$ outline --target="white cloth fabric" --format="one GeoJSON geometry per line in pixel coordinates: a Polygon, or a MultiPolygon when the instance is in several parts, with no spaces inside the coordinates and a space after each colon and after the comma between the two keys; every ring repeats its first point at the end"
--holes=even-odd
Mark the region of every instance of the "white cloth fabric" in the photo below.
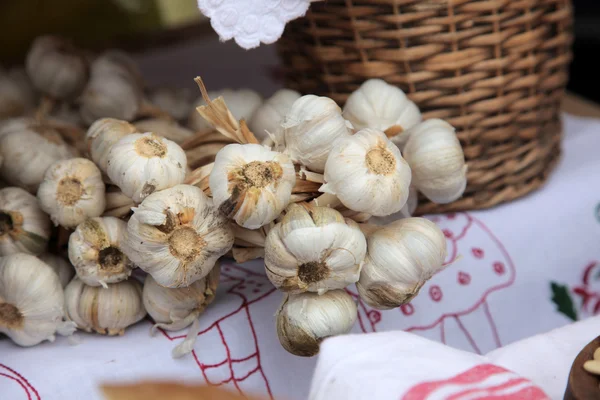
{"type": "MultiPolygon", "coordinates": [[[[357,298],[360,314],[352,333],[405,331],[388,333],[402,338],[411,337],[416,346],[431,347],[458,359],[456,374],[477,366],[481,355],[489,353],[487,361],[520,373],[534,381],[551,397],[562,390],[574,351],[600,331],[586,332],[561,339],[570,356],[563,357],[552,348],[552,362],[541,356],[546,343],[556,343],[556,337],[551,335],[531,347],[539,356],[538,361],[516,357],[503,358],[501,349],[519,346],[518,341],[585,319],[600,311],[600,156],[600,121],[567,117],[565,121],[564,154],[556,170],[543,188],[522,199],[485,211],[429,216],[445,230],[450,251],[448,262],[456,256],[462,257],[426,284],[417,298],[408,306],[384,312],[373,310],[358,300],[354,288],[348,288],[357,298]],[[545,376],[556,376],[556,383],[547,383],[545,376]]],[[[100,399],[96,386],[103,381],[129,381],[148,378],[173,379],[222,385],[237,391],[288,399],[307,399],[311,383],[323,379],[320,369],[314,370],[317,360],[326,364],[329,350],[312,359],[291,356],[279,345],[274,326],[274,314],[283,296],[270,285],[259,260],[241,266],[225,262],[216,300],[201,317],[201,330],[192,355],[176,360],[171,358],[171,348],[184,339],[186,331],[149,336],[151,321],[145,320],[130,328],[122,338],[79,333],[82,343],[73,346],[64,338],[32,348],[20,348],[8,340],[0,340],[0,399],[100,399]]],[[[428,373],[408,375],[415,385],[425,380],[447,379],[449,374],[436,371],[430,358],[423,356],[422,365],[431,367],[428,373]]],[[[361,352],[365,365],[376,365],[380,361],[361,352]]],[[[363,373],[373,380],[381,379],[363,367],[363,373]]]]}
{"type": "Polygon", "coordinates": [[[269,44],[276,42],[282,34],[287,22],[305,15],[311,0],[198,0],[198,5],[201,12],[210,19],[211,25],[223,41],[234,39],[237,44],[243,48],[248,49],[258,47],[260,43],[269,44]]]}

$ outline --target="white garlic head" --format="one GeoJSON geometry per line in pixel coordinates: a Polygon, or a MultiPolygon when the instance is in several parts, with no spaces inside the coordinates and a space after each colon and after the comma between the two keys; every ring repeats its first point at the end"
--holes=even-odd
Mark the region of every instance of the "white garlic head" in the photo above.
{"type": "Polygon", "coordinates": [[[410,302],[419,292],[420,288],[433,276],[443,269],[447,251],[445,236],[438,226],[427,219],[418,217],[411,217],[395,221],[373,232],[367,238],[368,250],[359,280],[356,285],[361,298],[372,307],[379,309],[391,309],[410,302]]]}
{"type": "Polygon", "coordinates": [[[75,274],[75,270],[71,264],[67,260],[60,256],[48,252],[42,254],[38,256],[38,258],[52,268],[59,278],[62,287],[65,288],[74,276],[75,274]]]}
{"type": "Polygon", "coordinates": [[[86,140],[90,157],[103,173],[107,174],[107,169],[108,155],[113,145],[126,135],[137,132],[136,127],[125,121],[112,118],[101,118],[94,122],[88,129],[86,136],[86,140]]]}
{"type": "Polygon", "coordinates": [[[175,121],[169,120],[162,118],[151,118],[138,121],[134,123],[136,129],[140,132],[155,132],[165,138],[173,141],[179,144],[193,136],[194,132],[180,125],[175,121]]]}
{"type": "Polygon", "coordinates": [[[368,79],[360,87],[349,96],[344,106],[343,113],[344,118],[351,122],[356,129],[372,128],[382,131],[397,145],[402,149],[408,138],[408,130],[422,121],[422,116],[419,109],[415,103],[411,101],[401,89],[388,83],[381,79],[368,79]]]}
{"type": "Polygon", "coordinates": [[[454,127],[441,119],[429,119],[411,129],[410,136],[403,153],[406,160],[410,166],[413,174],[413,183],[419,191],[434,203],[443,204],[453,202],[462,196],[467,184],[467,167],[462,147],[456,135],[454,127]]]}
{"type": "Polygon", "coordinates": [[[206,276],[214,266],[218,259],[230,250],[233,245],[234,236],[228,221],[213,205],[211,200],[197,187],[189,185],[178,185],[172,188],[153,193],[144,200],[138,207],[133,209],[134,213],[129,219],[124,250],[128,257],[143,270],[151,275],[160,285],[172,288],[185,287],[206,276]]]}
{"type": "Polygon", "coordinates": [[[75,323],[79,329],[89,332],[93,331],[105,335],[123,335],[128,327],[142,320],[146,315],[142,299],[142,286],[137,280],[133,279],[111,284],[107,288],[86,285],[76,276],[65,289],[65,301],[67,318],[75,323]]]}
{"type": "Polygon", "coordinates": [[[113,145],[109,152],[107,173],[112,182],[120,188],[125,195],[131,198],[134,202],[139,203],[147,196],[154,192],[175,186],[183,182],[186,175],[187,161],[185,152],[174,142],[152,133],[139,133],[126,135],[113,145]]]}
{"type": "Polygon", "coordinates": [[[86,123],[90,124],[100,118],[114,118],[129,121],[133,120],[137,115],[143,100],[143,86],[139,72],[136,65],[124,52],[109,50],[92,62],[90,79],[81,96],[81,106],[80,111],[82,118],[86,123]]]}
{"type": "Polygon", "coordinates": [[[0,256],[5,256],[17,253],[25,253],[37,255],[42,253],[46,250],[51,233],[51,222],[47,215],[40,209],[36,197],[20,188],[14,187],[8,187],[0,190],[0,256]]]}
{"type": "Polygon", "coordinates": [[[0,170],[3,179],[10,184],[21,187],[32,193],[36,193],[39,185],[42,181],[46,170],[56,161],[68,159],[74,156],[72,149],[66,144],[58,131],[43,125],[32,125],[28,122],[16,123],[6,126],[0,138],[0,153],[3,157],[4,161],[0,170]]]}
{"type": "MultiPolygon", "coordinates": [[[[263,100],[261,95],[256,91],[249,89],[227,89],[207,92],[210,100],[214,100],[218,97],[222,96],[228,108],[234,117],[239,120],[243,119],[248,122],[254,113],[261,104],[263,100]]],[[[211,124],[206,121],[196,110],[197,106],[207,105],[203,98],[199,98],[194,105],[194,107],[190,113],[188,121],[188,126],[195,131],[201,133],[208,133],[214,129],[211,124]]]]}
{"type": "Polygon", "coordinates": [[[71,334],[74,329],[71,323],[64,323],[64,310],[65,300],[63,290],[57,274],[47,265],[36,257],[26,254],[20,253],[0,258],[0,332],[5,334],[20,346],[34,346],[46,340],[54,341],[56,333],[66,335],[71,334]]]}
{"type": "Polygon", "coordinates": [[[305,95],[296,100],[282,122],[286,150],[293,162],[302,164],[312,171],[317,172],[323,172],[327,158],[335,140],[342,137],[351,135],[351,126],[343,117],[340,107],[331,99],[323,96],[305,95]]]}
{"type": "Polygon", "coordinates": [[[280,290],[291,293],[312,292],[324,293],[328,290],[341,289],[357,281],[366,252],[366,238],[354,221],[345,218],[337,211],[331,208],[314,206],[310,204],[303,203],[289,205],[284,217],[268,233],[265,245],[265,266],[268,278],[280,290]]]}
{"type": "Polygon", "coordinates": [[[333,290],[320,295],[314,293],[286,294],[277,314],[277,332],[280,343],[288,352],[298,356],[311,357],[318,354],[321,342],[326,338],[349,333],[357,320],[357,306],[352,297],[345,290],[333,290]]]}
{"type": "Polygon", "coordinates": [[[46,172],[43,180],[38,189],[37,196],[42,210],[49,214],[55,225],[60,225],[66,228],[74,228],[88,218],[100,216],[105,208],[105,187],[100,170],[92,161],[82,158],[71,159],[58,161],[50,166],[46,172]]]}
{"type": "Polygon", "coordinates": [[[240,226],[250,229],[256,229],[273,221],[289,203],[296,179],[294,166],[287,156],[257,144],[229,144],[218,152],[209,179],[209,183],[214,203],[225,215],[234,220],[240,226]]]}
{"type": "Polygon", "coordinates": [[[192,92],[187,88],[160,87],[152,90],[149,96],[149,100],[155,105],[179,121],[185,120],[192,110],[193,105],[192,92]]]}
{"type": "Polygon", "coordinates": [[[88,77],[88,66],[84,54],[70,43],[63,39],[58,37],[46,35],[38,37],[33,43],[26,58],[26,70],[34,86],[43,93],[58,99],[72,98],[78,95],[86,84],[88,77]]]}
{"type": "Polygon", "coordinates": [[[411,171],[409,165],[402,157],[399,148],[389,140],[383,132],[372,129],[364,129],[351,136],[341,138],[336,141],[328,157],[324,175],[326,183],[319,190],[323,192],[334,194],[348,208],[355,211],[368,213],[374,216],[382,216],[389,215],[398,211],[404,206],[408,198],[411,179],[411,171]]]}
{"type": "Polygon", "coordinates": [[[113,217],[104,217],[100,218],[90,218],[81,223],[69,237],[68,248],[69,259],[75,268],[77,275],[87,286],[107,286],[107,284],[123,281],[131,275],[134,265],[122,251],[122,245],[125,239],[127,224],[123,220],[113,217]]]}
{"type": "Polygon", "coordinates": [[[278,148],[284,146],[283,129],[281,125],[286,115],[292,107],[293,103],[301,97],[300,93],[294,90],[284,88],[277,91],[268,99],[258,107],[249,123],[249,127],[259,140],[263,140],[267,138],[271,135],[274,139],[275,144],[278,148]]]}

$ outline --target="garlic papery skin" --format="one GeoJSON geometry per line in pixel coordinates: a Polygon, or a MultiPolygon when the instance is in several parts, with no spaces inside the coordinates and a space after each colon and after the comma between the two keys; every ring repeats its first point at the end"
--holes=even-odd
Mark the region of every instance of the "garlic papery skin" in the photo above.
{"type": "Polygon", "coordinates": [[[218,259],[230,250],[234,241],[234,236],[227,219],[218,210],[200,188],[188,185],[177,185],[177,186],[154,193],[147,197],[134,211],[128,222],[124,251],[135,264],[148,273],[162,286],[172,288],[185,287],[206,276],[214,266],[218,259]]]}
{"type": "Polygon", "coordinates": [[[467,184],[467,167],[462,147],[455,133],[454,127],[440,119],[429,119],[411,129],[410,137],[403,151],[404,156],[411,168],[413,175],[413,183],[418,190],[434,203],[443,204],[453,202],[462,196],[467,184]]]}
{"type": "Polygon", "coordinates": [[[286,210],[285,216],[268,233],[265,245],[265,265],[267,276],[274,286],[287,293],[316,292],[322,294],[329,290],[341,289],[357,281],[366,252],[366,238],[354,221],[345,218],[336,210],[326,207],[320,207],[304,203],[290,205],[286,210]]]}
{"type": "Polygon", "coordinates": [[[42,181],[46,170],[56,161],[72,158],[75,155],[56,130],[45,126],[29,126],[22,129],[17,129],[18,122],[8,127],[0,137],[0,153],[5,158],[0,171],[3,179],[12,185],[21,187],[32,193],[36,193],[39,185],[42,181]]]}
{"type": "Polygon", "coordinates": [[[41,254],[46,250],[51,233],[51,223],[49,217],[40,209],[36,197],[20,188],[12,187],[8,187],[0,190],[0,256],[5,256],[17,253],[24,253],[37,255],[41,254]]]}
{"type": "Polygon", "coordinates": [[[51,165],[47,170],[43,181],[40,185],[37,194],[42,210],[49,214],[55,225],[60,225],[66,228],[74,228],[87,218],[100,216],[105,208],[105,187],[100,170],[92,161],[82,158],[75,158],[67,160],[61,160],[51,165]]]}
{"type": "Polygon", "coordinates": [[[75,274],[75,270],[71,264],[64,258],[54,254],[50,253],[44,253],[40,255],[39,254],[38,258],[52,268],[59,278],[62,287],[65,288],[74,276],[75,274]]]}
{"type": "Polygon", "coordinates": [[[173,141],[179,144],[190,138],[194,135],[194,132],[178,124],[177,122],[160,118],[151,118],[143,120],[134,123],[136,129],[140,132],[157,132],[160,136],[173,141]]]}
{"type": "Polygon", "coordinates": [[[281,125],[286,115],[292,107],[293,103],[301,97],[300,93],[294,90],[284,88],[279,90],[257,108],[249,122],[249,127],[259,140],[264,140],[270,137],[274,139],[275,144],[277,148],[284,146],[283,129],[281,125]]]}
{"type": "Polygon", "coordinates": [[[137,132],[137,128],[126,121],[110,118],[101,118],[94,122],[88,129],[86,136],[86,140],[90,157],[103,173],[107,173],[108,154],[113,145],[126,135],[137,132]]]}
{"type": "Polygon", "coordinates": [[[349,333],[357,320],[357,306],[352,297],[345,290],[333,290],[320,295],[314,293],[286,294],[282,303],[276,315],[277,321],[276,325],[278,337],[281,344],[289,353],[299,356],[310,357],[318,354],[321,342],[326,338],[349,333]]]}
{"type": "Polygon", "coordinates": [[[123,335],[128,327],[142,320],[146,315],[142,299],[142,286],[137,280],[133,279],[111,284],[106,288],[87,285],[76,276],[65,289],[65,301],[67,318],[75,323],[79,329],[89,332],[93,331],[105,335],[123,335]]]}
{"type": "MultiPolygon", "coordinates": [[[[242,119],[249,121],[254,113],[262,103],[263,100],[259,93],[250,89],[231,89],[227,88],[222,90],[208,92],[209,98],[214,100],[218,97],[222,96],[231,114],[238,120],[242,119]]],[[[199,133],[207,133],[214,130],[213,126],[208,122],[195,110],[197,106],[207,105],[203,98],[199,98],[194,105],[188,119],[188,126],[195,131],[199,133]]]]}
{"type": "Polygon", "coordinates": [[[126,222],[114,217],[103,217],[101,218],[90,218],[81,223],[69,237],[68,248],[69,259],[75,268],[77,275],[86,285],[107,287],[107,285],[125,280],[131,275],[134,265],[121,249],[125,238],[127,227],[126,222]]]}
{"type": "Polygon", "coordinates": [[[328,155],[333,146],[334,141],[338,138],[351,135],[351,125],[343,118],[340,107],[330,98],[312,95],[305,95],[295,101],[286,115],[282,124],[286,149],[285,151],[295,163],[300,163],[315,172],[323,172],[328,155]]]}
{"type": "Polygon", "coordinates": [[[143,101],[143,85],[140,74],[134,62],[124,52],[109,50],[92,62],[90,80],[81,96],[81,106],[80,111],[82,118],[86,123],[91,124],[98,119],[107,117],[130,121],[136,117],[143,101]]]}
{"type": "Polygon", "coordinates": [[[378,216],[389,215],[398,211],[404,206],[408,198],[411,179],[411,170],[408,164],[402,157],[399,148],[389,140],[383,132],[372,129],[364,129],[351,136],[341,138],[336,141],[328,157],[324,175],[326,183],[318,190],[337,196],[343,205],[352,210],[378,216]]]}
{"type": "Polygon", "coordinates": [[[397,145],[402,149],[409,136],[408,130],[422,121],[422,116],[419,109],[415,103],[411,101],[401,89],[388,83],[381,79],[369,79],[348,97],[343,109],[343,117],[351,122],[356,129],[370,128],[382,131],[397,145]]]}
{"type": "Polygon", "coordinates": [[[55,334],[68,335],[74,331],[73,323],[63,321],[65,301],[64,294],[58,275],[47,265],[37,258],[31,255],[20,253],[0,258],[0,333],[4,333],[18,345],[27,347],[36,345],[46,340],[55,341],[55,334]]]}
{"type": "Polygon", "coordinates": [[[296,181],[295,169],[289,157],[281,153],[272,151],[265,147],[257,144],[229,144],[218,152],[209,179],[209,183],[214,204],[227,216],[244,228],[256,229],[273,221],[289,203],[292,191],[296,181]]]}
{"type": "Polygon", "coordinates": [[[370,234],[367,238],[368,250],[359,280],[356,285],[360,296],[366,303],[372,307],[383,310],[394,308],[409,302],[417,295],[421,287],[434,275],[443,269],[447,251],[445,236],[436,224],[425,218],[411,217],[395,221],[370,234]]]}
{"type": "Polygon", "coordinates": [[[151,193],[175,186],[183,182],[186,175],[187,161],[185,152],[174,142],[149,132],[144,134],[139,133],[127,135],[114,144],[109,152],[107,173],[111,181],[120,188],[125,195],[131,198],[134,202],[139,203],[151,193]]]}
{"type": "Polygon", "coordinates": [[[211,270],[207,276],[202,279],[196,281],[186,288],[166,288],[160,285],[149,274],[145,279],[143,291],[143,301],[146,310],[156,323],[153,328],[153,333],[159,328],[170,331],[178,331],[192,325],[186,339],[173,349],[172,355],[175,359],[192,351],[199,332],[199,317],[215,297],[220,275],[220,266],[218,262],[211,270]]]}
{"type": "Polygon", "coordinates": [[[58,37],[46,35],[39,37],[33,42],[26,59],[26,70],[34,86],[42,92],[56,99],[65,99],[72,98],[78,95],[86,84],[88,77],[88,66],[84,54],[75,48],[68,42],[58,37]]]}

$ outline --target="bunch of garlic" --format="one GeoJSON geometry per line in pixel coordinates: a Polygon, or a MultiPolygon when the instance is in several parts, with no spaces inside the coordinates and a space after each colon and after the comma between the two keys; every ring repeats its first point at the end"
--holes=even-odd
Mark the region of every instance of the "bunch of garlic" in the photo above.
{"type": "Polygon", "coordinates": [[[186,287],[180,288],[166,288],[158,284],[151,275],[146,277],[143,290],[143,302],[148,313],[156,323],[153,328],[153,333],[158,328],[170,331],[178,331],[192,325],[185,340],[173,349],[172,355],[175,359],[192,351],[199,332],[199,317],[208,305],[212,303],[215,297],[220,275],[220,267],[217,263],[211,270],[208,275],[186,287]]]}
{"type": "Polygon", "coordinates": [[[106,288],[86,285],[76,276],[67,286],[64,293],[66,314],[67,318],[75,323],[78,329],[110,336],[117,335],[123,335],[128,327],[142,320],[147,314],[142,302],[142,286],[137,280],[133,279],[111,284],[106,288]]]}
{"type": "Polygon", "coordinates": [[[17,344],[21,346],[33,346],[47,340],[54,341],[56,334],[69,335],[73,333],[74,327],[72,323],[64,321],[65,296],[58,275],[47,265],[36,257],[27,254],[19,253],[0,258],[0,333],[4,333],[17,344]]]}
{"type": "Polygon", "coordinates": [[[188,286],[208,275],[215,265],[218,259],[231,249],[234,239],[232,231],[227,220],[199,188],[188,185],[178,185],[171,188],[156,192],[146,197],[140,205],[133,209],[133,214],[129,220],[123,249],[126,255],[138,266],[153,277],[157,283],[165,287],[176,288],[188,286]]]}

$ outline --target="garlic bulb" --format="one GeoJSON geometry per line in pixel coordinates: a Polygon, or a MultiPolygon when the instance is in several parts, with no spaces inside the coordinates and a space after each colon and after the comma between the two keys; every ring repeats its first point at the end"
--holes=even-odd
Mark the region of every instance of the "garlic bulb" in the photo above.
{"type": "Polygon", "coordinates": [[[75,275],[75,271],[72,265],[66,260],[62,257],[51,253],[44,253],[38,256],[39,259],[52,268],[59,278],[62,287],[65,288],[74,276],[75,275]]]}
{"type": "Polygon", "coordinates": [[[367,237],[368,250],[359,280],[356,285],[360,296],[370,306],[382,310],[394,308],[409,302],[417,295],[420,289],[433,275],[442,270],[447,253],[445,236],[436,224],[424,218],[411,217],[395,221],[375,231],[367,237]]]}
{"type": "Polygon", "coordinates": [[[148,132],[143,134],[138,133],[126,135],[113,145],[109,152],[107,173],[112,182],[118,186],[126,196],[130,197],[134,202],[139,203],[147,196],[153,192],[172,187],[183,182],[185,178],[187,163],[185,152],[176,143],[152,133],[148,132]]]}
{"type": "Polygon", "coordinates": [[[321,294],[328,290],[341,289],[358,280],[366,249],[366,239],[356,223],[349,219],[344,219],[340,213],[332,208],[315,206],[304,203],[290,205],[281,221],[274,226],[268,233],[265,245],[265,265],[267,276],[274,285],[281,290],[289,293],[314,292],[321,294]]]}
{"type": "Polygon", "coordinates": [[[214,203],[222,212],[241,226],[250,229],[256,229],[274,220],[289,203],[291,195],[296,179],[294,166],[286,155],[272,151],[267,148],[257,144],[229,144],[218,152],[209,179],[209,183],[214,203]]]}
{"type": "Polygon", "coordinates": [[[466,172],[467,168],[462,148],[453,127],[445,121],[438,119],[429,119],[411,129],[410,137],[404,149],[404,156],[411,168],[413,175],[413,183],[419,191],[423,193],[428,199],[435,203],[442,204],[453,202],[462,196],[467,184],[466,172]]]}
{"type": "Polygon", "coordinates": [[[163,87],[152,90],[149,96],[149,100],[155,105],[166,112],[178,121],[182,121],[189,115],[192,110],[193,106],[192,92],[187,88],[180,88],[163,87]]]}
{"type": "Polygon", "coordinates": [[[50,220],[46,214],[40,209],[36,197],[20,188],[12,187],[8,187],[0,190],[0,256],[5,256],[16,253],[25,253],[37,255],[43,253],[46,249],[51,233],[51,225],[50,220]]]}
{"type": "Polygon", "coordinates": [[[108,154],[113,145],[126,135],[137,132],[136,127],[124,121],[112,118],[101,118],[94,122],[89,128],[86,135],[86,140],[90,156],[102,172],[106,174],[107,170],[108,154]]]}
{"type": "Polygon", "coordinates": [[[81,96],[81,116],[86,123],[90,124],[100,118],[115,118],[130,121],[137,115],[143,100],[143,83],[136,65],[125,53],[114,50],[109,50],[102,54],[92,63],[90,80],[81,96]]]}
{"type": "Polygon", "coordinates": [[[351,122],[356,129],[370,128],[382,131],[397,145],[402,148],[408,139],[409,129],[421,122],[422,118],[420,111],[416,104],[409,99],[401,89],[388,83],[381,79],[368,79],[360,87],[349,96],[344,106],[343,113],[344,118],[351,122]]]}
{"type": "Polygon", "coordinates": [[[38,37],[33,43],[26,58],[26,70],[34,86],[42,92],[52,97],[59,99],[73,98],[81,92],[88,79],[88,66],[84,54],[62,38],[47,35],[38,37]]]}
{"type": "Polygon", "coordinates": [[[340,107],[330,98],[311,95],[305,95],[295,101],[282,122],[286,151],[294,162],[302,164],[314,172],[323,172],[327,158],[335,140],[342,137],[351,135],[351,125],[343,118],[340,107]]]}
{"type": "Polygon", "coordinates": [[[143,291],[143,300],[146,310],[156,323],[153,328],[153,332],[158,328],[170,331],[178,331],[192,325],[186,339],[173,349],[173,357],[180,357],[192,351],[199,332],[199,315],[203,313],[206,307],[214,300],[220,276],[220,266],[218,262],[205,278],[196,281],[186,288],[166,288],[159,285],[149,274],[145,279],[143,291]]]}
{"type": "Polygon", "coordinates": [[[69,335],[73,333],[74,327],[72,323],[63,321],[65,300],[62,287],[57,274],[46,264],[32,255],[19,253],[0,258],[0,332],[5,334],[20,346],[34,346],[46,340],[54,341],[56,334],[69,335]]]}
{"type": "Polygon", "coordinates": [[[411,185],[409,189],[409,194],[408,199],[405,205],[397,212],[387,216],[379,217],[374,216],[367,220],[374,224],[383,225],[398,219],[411,217],[415,212],[418,206],[418,192],[415,187],[411,185]]]}
{"type": "Polygon", "coordinates": [[[314,293],[286,294],[277,314],[277,332],[280,343],[287,351],[295,355],[309,357],[316,355],[319,351],[320,343],[328,337],[346,334],[350,332],[357,319],[357,307],[355,302],[345,290],[333,290],[320,295],[314,293]]]}
{"type": "Polygon", "coordinates": [[[283,131],[281,124],[285,116],[291,108],[294,102],[301,97],[300,93],[294,90],[284,88],[277,91],[259,107],[254,113],[249,123],[250,128],[259,140],[263,140],[272,135],[277,146],[283,146],[283,131]]]}
{"type": "Polygon", "coordinates": [[[101,218],[90,218],[78,225],[76,229],[69,237],[68,250],[69,259],[75,268],[77,275],[82,282],[90,286],[100,286],[107,287],[107,283],[115,283],[127,279],[131,274],[134,266],[127,256],[122,252],[122,245],[126,233],[127,223],[115,217],[103,217],[101,218]]]}
{"type": "Polygon", "coordinates": [[[214,266],[218,259],[230,250],[233,244],[234,236],[228,221],[213,205],[210,199],[198,187],[187,185],[177,185],[177,186],[154,193],[147,197],[138,207],[133,209],[134,213],[129,219],[124,249],[128,257],[143,270],[151,275],[160,285],[172,288],[185,287],[206,276],[214,266]]]}
{"type": "Polygon", "coordinates": [[[93,331],[105,335],[123,335],[126,328],[142,320],[146,315],[142,300],[142,285],[134,279],[111,284],[106,288],[86,285],[76,276],[65,289],[65,298],[67,318],[75,323],[79,329],[89,332],[93,331]]]}
{"type": "MultiPolygon", "coordinates": [[[[220,96],[222,96],[228,108],[234,117],[239,120],[243,119],[249,121],[254,113],[261,104],[263,100],[259,93],[250,89],[225,89],[221,90],[208,92],[209,98],[213,100],[220,96]]],[[[207,133],[213,130],[213,126],[206,121],[194,108],[206,104],[202,98],[198,98],[188,118],[188,126],[195,131],[201,133],[207,133]]]]}
{"type": "Polygon", "coordinates": [[[324,176],[326,183],[318,190],[337,196],[343,205],[354,211],[363,212],[376,216],[385,216],[399,211],[405,204],[408,198],[411,179],[411,170],[407,163],[402,157],[399,149],[386,136],[383,132],[372,129],[364,129],[351,136],[341,138],[336,141],[327,160],[324,176]]]}
{"type": "Polygon", "coordinates": [[[49,214],[55,225],[60,225],[66,228],[74,228],[87,218],[100,216],[105,208],[105,188],[100,171],[92,161],[82,158],[75,158],[71,159],[58,161],[50,166],[46,172],[43,181],[39,187],[37,195],[42,210],[49,214]]]}
{"type": "Polygon", "coordinates": [[[138,132],[155,132],[165,138],[173,141],[179,144],[193,136],[194,132],[178,124],[177,122],[160,118],[151,118],[135,122],[134,125],[138,132]]]}
{"type": "Polygon", "coordinates": [[[64,141],[58,131],[47,126],[41,125],[31,125],[24,121],[20,122],[16,121],[12,125],[6,126],[0,136],[0,153],[5,158],[0,171],[3,179],[10,184],[24,188],[32,193],[36,193],[39,185],[42,181],[46,170],[56,161],[73,158],[73,151],[64,141]]]}

